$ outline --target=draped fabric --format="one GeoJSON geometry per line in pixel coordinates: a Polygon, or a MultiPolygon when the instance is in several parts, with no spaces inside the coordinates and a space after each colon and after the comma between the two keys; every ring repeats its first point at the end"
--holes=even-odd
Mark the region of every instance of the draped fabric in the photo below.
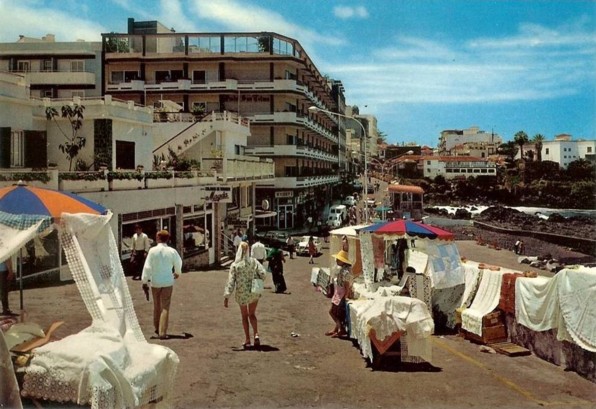
{"type": "Polygon", "coordinates": [[[15,215],[6,213],[0,211],[0,262],[4,261],[14,254],[28,242],[34,238],[37,234],[49,228],[52,223],[52,218],[48,216],[24,215],[15,215]]]}
{"type": "Polygon", "coordinates": [[[551,329],[557,329],[557,339],[575,343],[585,350],[596,352],[596,298],[596,268],[575,267],[561,270],[552,278],[539,277],[533,278],[520,277],[516,281],[516,300],[515,304],[516,318],[519,323],[535,331],[545,331],[551,329]]]}
{"type": "Polygon", "coordinates": [[[23,396],[60,401],[71,401],[81,405],[89,405],[93,408],[135,407],[154,401],[159,402],[159,407],[169,407],[175,374],[179,360],[175,352],[164,346],[149,344],[141,331],[121,265],[115,239],[108,223],[111,216],[100,216],[84,214],[75,215],[63,214],[61,220],[60,237],[70,270],[86,307],[92,318],[91,326],[78,333],[35,349],[30,365],[26,368],[22,392],[23,396]]]}
{"type": "Polygon", "coordinates": [[[414,298],[398,296],[386,296],[379,294],[373,299],[349,300],[351,337],[358,341],[363,356],[372,361],[373,356],[370,338],[371,329],[374,329],[376,338],[382,341],[392,336],[397,332],[404,332],[400,340],[407,343],[408,352],[406,356],[402,356],[402,360],[408,360],[407,356],[416,357],[428,362],[432,361],[432,346],[431,335],[434,330],[434,322],[424,302],[414,298]]]}
{"type": "Polygon", "coordinates": [[[5,340],[3,331],[0,328],[0,408],[4,407],[16,409],[22,409],[22,403],[19,393],[19,389],[15,374],[14,368],[12,362],[10,353],[5,340]]]}
{"type": "Polygon", "coordinates": [[[499,302],[502,278],[503,273],[499,271],[494,271],[485,269],[474,300],[469,308],[465,309],[462,313],[462,328],[478,336],[482,336],[482,318],[487,314],[493,311],[497,306],[499,302]]]}

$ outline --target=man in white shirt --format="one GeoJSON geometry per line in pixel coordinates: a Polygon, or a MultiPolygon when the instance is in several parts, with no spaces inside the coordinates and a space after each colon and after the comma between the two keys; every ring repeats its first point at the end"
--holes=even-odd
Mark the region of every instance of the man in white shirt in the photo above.
{"type": "Polygon", "coordinates": [[[141,226],[137,224],[135,227],[135,232],[132,238],[132,248],[131,263],[133,275],[133,280],[140,280],[143,268],[147,254],[150,248],[150,244],[148,236],[144,233],[141,226]]]}
{"type": "Polygon", "coordinates": [[[237,230],[233,238],[234,254],[236,254],[238,250],[240,244],[243,240],[243,235],[240,229],[237,229],[237,230]]]}
{"type": "Polygon", "coordinates": [[[266,249],[264,244],[260,242],[261,241],[257,239],[257,240],[251,247],[251,256],[256,259],[262,264],[264,263],[267,254],[266,249]]]}
{"type": "Polygon", "coordinates": [[[170,235],[167,230],[162,230],[157,233],[157,245],[149,250],[142,273],[141,279],[144,291],[147,291],[150,282],[154,305],[153,316],[155,331],[160,339],[168,339],[167,331],[168,327],[171,298],[173,290],[174,280],[180,277],[182,265],[182,259],[176,250],[167,245],[170,235]]]}

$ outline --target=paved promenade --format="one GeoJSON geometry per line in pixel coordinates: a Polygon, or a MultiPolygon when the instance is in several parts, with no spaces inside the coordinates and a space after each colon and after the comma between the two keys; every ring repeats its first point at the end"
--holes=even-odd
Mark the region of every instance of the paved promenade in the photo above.
{"type": "MultiPolygon", "coordinates": [[[[431,366],[412,365],[399,367],[390,360],[384,370],[373,371],[361,356],[357,347],[349,340],[330,339],[323,334],[333,326],[328,314],[329,302],[309,284],[311,267],[306,256],[287,261],[285,275],[291,295],[280,295],[266,292],[259,303],[258,314],[263,351],[243,351],[240,347],[243,339],[239,310],[233,301],[229,309],[223,307],[222,294],[228,271],[220,270],[184,273],[174,290],[170,340],[149,340],[172,348],[181,357],[174,394],[176,408],[280,408],[318,407],[323,408],[478,408],[596,408],[596,385],[575,374],[533,356],[511,358],[503,355],[480,352],[479,347],[455,335],[433,336],[433,360],[431,366]]],[[[90,325],[90,318],[73,283],[53,287],[25,290],[24,299],[30,320],[46,326],[56,319],[67,322],[56,332],[59,337],[75,333],[90,325]]],[[[459,242],[462,256],[477,261],[519,269],[514,253],[487,249],[472,242],[459,242]]],[[[140,283],[128,279],[139,320],[148,340],[153,335],[151,320],[152,304],[145,300],[140,283]]],[[[328,266],[328,248],[317,260],[317,266],[328,266]]],[[[11,306],[18,306],[18,292],[11,292],[11,306]]]]}

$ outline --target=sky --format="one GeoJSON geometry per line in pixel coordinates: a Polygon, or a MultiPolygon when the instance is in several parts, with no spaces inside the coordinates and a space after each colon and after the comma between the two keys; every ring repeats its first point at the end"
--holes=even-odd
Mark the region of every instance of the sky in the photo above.
{"type": "Polygon", "coordinates": [[[323,75],[342,81],[345,88],[346,104],[358,106],[361,114],[374,115],[377,119],[378,128],[392,144],[414,143],[436,147],[442,129],[463,129],[476,125],[482,130],[498,134],[507,142],[519,131],[524,131],[530,138],[541,133],[547,141],[562,133],[571,134],[574,139],[596,139],[596,1],[584,0],[371,0],[367,1],[303,0],[59,0],[0,0],[0,42],[15,42],[19,36],[40,37],[49,33],[56,35],[56,41],[101,40],[101,33],[125,33],[129,16],[138,21],[156,20],[178,32],[239,32],[272,31],[298,40],[323,75]]]}

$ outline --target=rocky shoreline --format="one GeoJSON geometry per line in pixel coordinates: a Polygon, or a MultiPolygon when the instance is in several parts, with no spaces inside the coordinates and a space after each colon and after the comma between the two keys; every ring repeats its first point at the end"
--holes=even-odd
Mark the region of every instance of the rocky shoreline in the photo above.
{"type": "MultiPolygon", "coordinates": [[[[489,230],[474,226],[453,226],[448,229],[455,234],[457,240],[474,240],[486,245],[512,251],[516,241],[521,238],[524,242],[525,248],[524,255],[530,257],[536,257],[546,265],[549,260],[551,265],[563,266],[576,264],[593,265],[596,261],[596,257],[568,246],[559,245],[532,237],[521,237],[516,234],[508,234],[489,230]]],[[[533,231],[556,234],[571,237],[596,239],[596,221],[588,217],[575,217],[565,218],[554,213],[546,220],[534,215],[527,214],[514,209],[498,206],[488,208],[475,216],[473,220],[504,229],[533,231]]],[[[471,213],[464,210],[456,212],[455,216],[450,216],[444,212],[425,209],[425,212],[455,219],[471,219],[471,213]]]]}

